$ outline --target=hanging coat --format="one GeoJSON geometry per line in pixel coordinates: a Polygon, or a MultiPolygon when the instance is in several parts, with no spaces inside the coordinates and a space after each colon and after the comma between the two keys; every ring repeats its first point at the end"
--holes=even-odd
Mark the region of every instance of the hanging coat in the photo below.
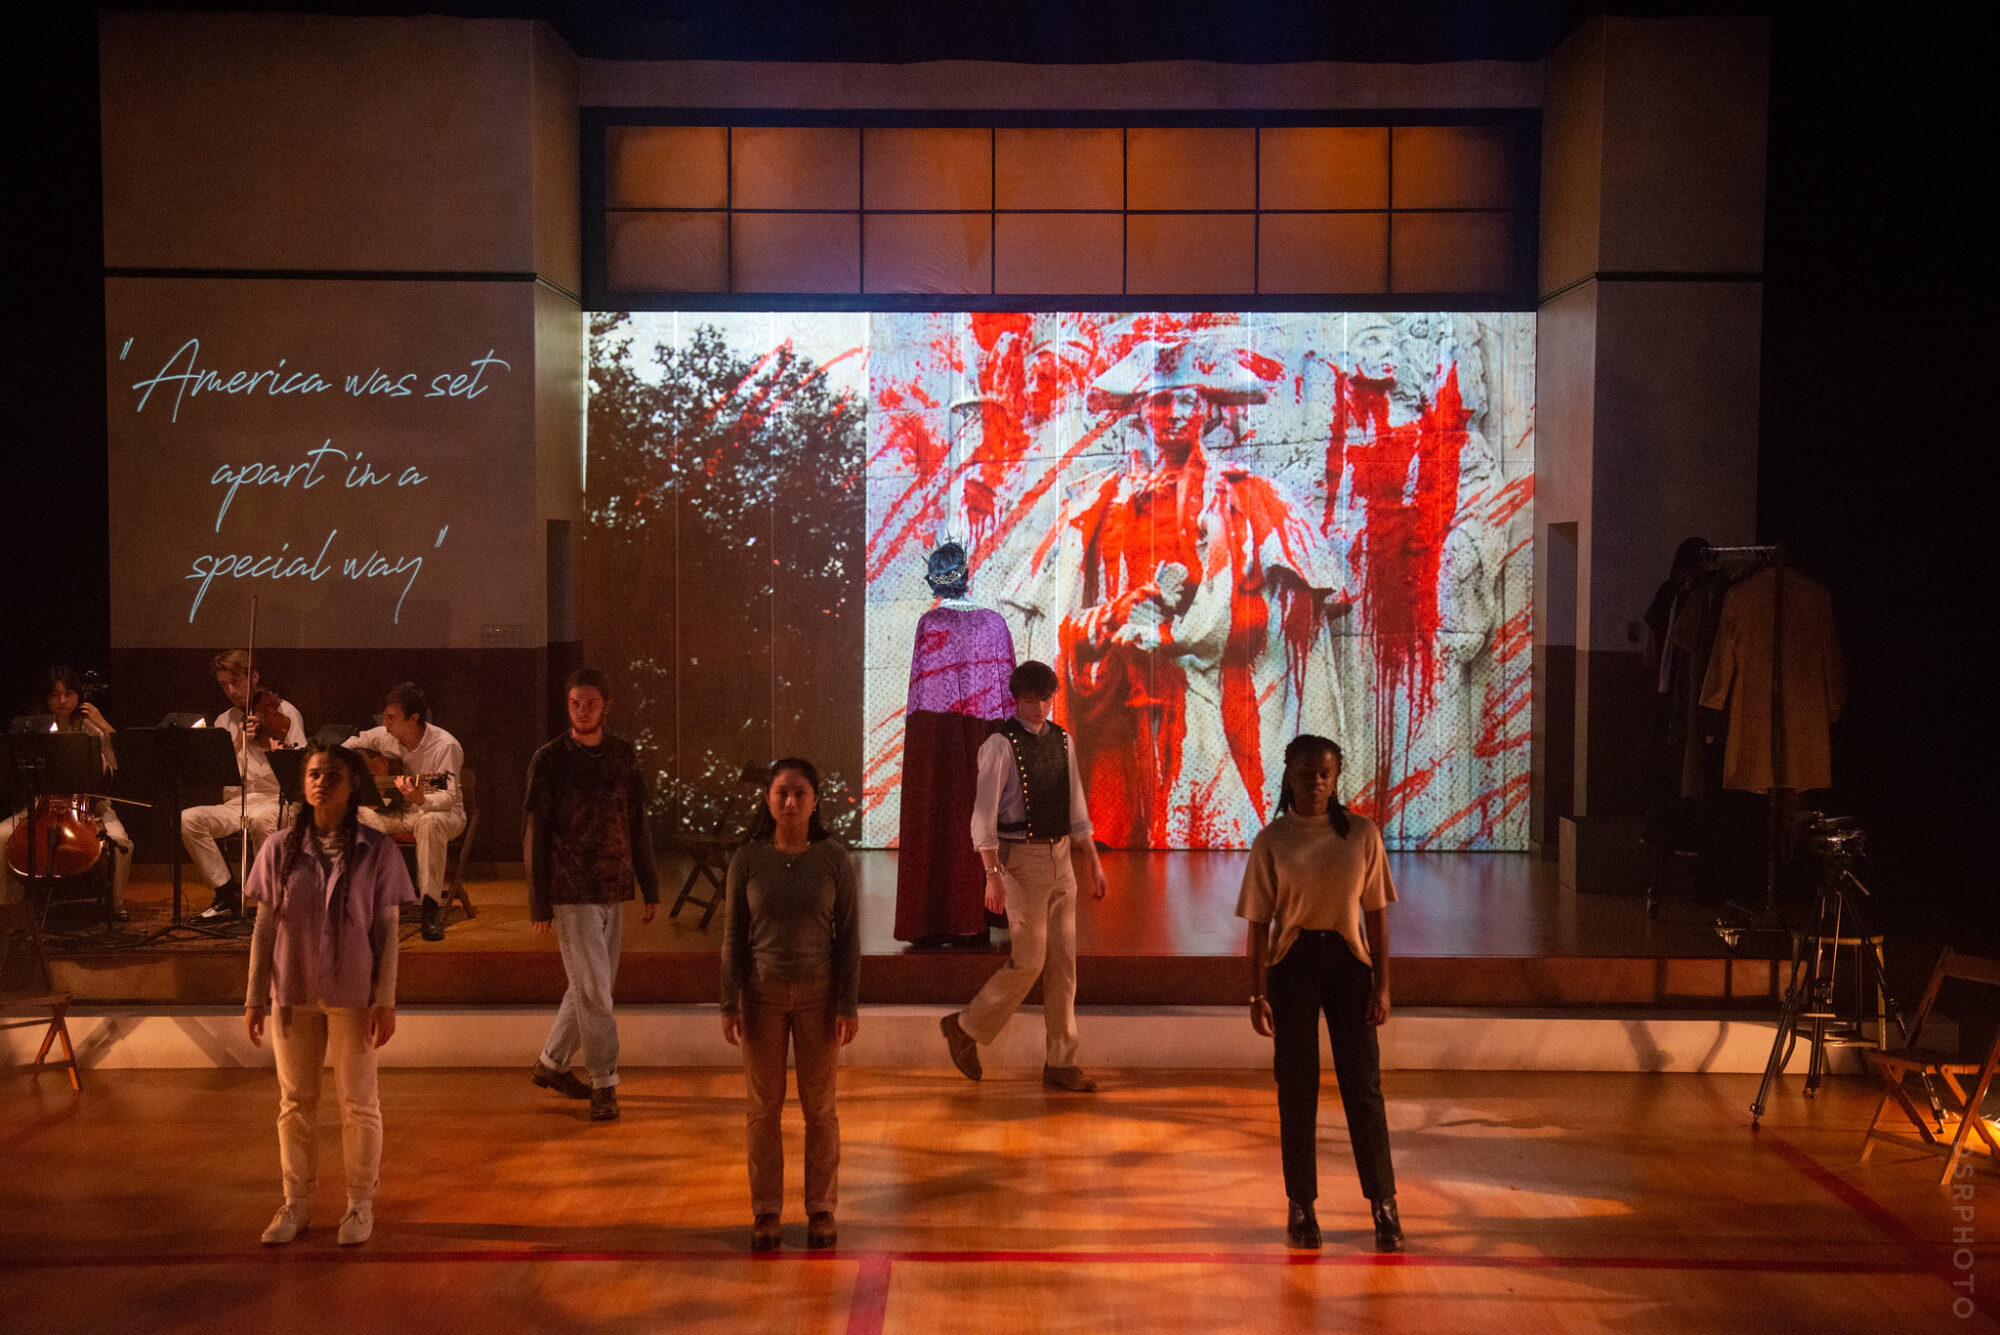
{"type": "Polygon", "coordinates": [[[1845,685],[1830,596],[1823,586],[1792,570],[1765,569],[1743,579],[1727,591],[1701,697],[1703,707],[1728,711],[1723,781],[1726,788],[1762,792],[1775,787],[1802,790],[1831,786],[1830,727],[1844,705],[1845,685]],[[1773,644],[1774,604],[1782,580],[1781,642],[1773,644]],[[1772,699],[1775,665],[1782,664],[1780,699],[1772,699]],[[1774,705],[1780,716],[1774,733],[1774,705]]]}

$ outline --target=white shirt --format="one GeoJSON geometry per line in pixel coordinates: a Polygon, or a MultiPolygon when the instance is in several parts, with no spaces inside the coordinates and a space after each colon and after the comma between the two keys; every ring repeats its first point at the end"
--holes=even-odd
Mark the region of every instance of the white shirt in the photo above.
{"type": "MultiPolygon", "coordinates": [[[[215,717],[214,726],[228,730],[237,750],[239,770],[251,795],[276,799],[279,794],[279,784],[269,762],[266,750],[261,746],[244,747],[242,735],[242,715],[240,710],[232,708],[215,717]]],[[[282,745],[288,748],[304,747],[307,740],[301,712],[288,701],[281,701],[281,709],[291,724],[282,745]]],[[[224,802],[239,800],[241,789],[232,786],[224,789],[224,802]]]]}
{"type": "Polygon", "coordinates": [[[408,774],[440,774],[446,776],[446,787],[441,791],[424,791],[416,804],[426,811],[462,810],[462,796],[459,785],[459,772],[463,764],[462,747],[450,733],[435,725],[427,724],[416,748],[406,749],[385,727],[379,726],[365,730],[346,744],[352,747],[364,747],[401,760],[408,774]]]}
{"type": "MultiPolygon", "coordinates": [[[[983,742],[978,753],[977,787],[970,825],[975,850],[996,849],[1000,840],[999,823],[1026,822],[1027,813],[1012,743],[1004,732],[995,732],[983,742]]],[[[1071,838],[1089,838],[1093,832],[1088,807],[1078,768],[1074,734],[1068,736],[1066,747],[1070,793],[1071,838]]]]}

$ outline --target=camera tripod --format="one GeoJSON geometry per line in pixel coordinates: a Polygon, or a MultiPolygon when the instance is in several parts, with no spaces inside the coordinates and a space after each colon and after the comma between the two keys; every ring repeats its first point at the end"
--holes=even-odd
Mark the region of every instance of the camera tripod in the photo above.
{"type": "MultiPolygon", "coordinates": [[[[1802,927],[1792,932],[1791,966],[1780,1019],[1757,1095],[1751,1106],[1753,1128],[1763,1116],[1772,1084],[1789,1062],[1802,1031],[1809,1038],[1810,1052],[1804,1093],[1814,1098],[1828,1068],[1827,1046],[1870,1044],[1863,1028],[1860,1001],[1867,996],[1872,981],[1881,1015],[1893,1020],[1907,1042],[1909,1027],[1899,1004],[1889,992],[1879,937],[1869,930],[1857,902],[1850,902],[1850,890],[1860,898],[1870,893],[1852,870],[1858,838],[1821,835],[1814,840],[1821,865],[1820,879],[1802,927]],[[1856,1015],[1843,1020],[1835,1009],[1839,949],[1851,944],[1857,954],[1856,1015]],[[1811,957],[1811,972],[1802,977],[1807,952],[1811,957]]],[[[1925,1083],[1935,1117],[1942,1126],[1943,1112],[1939,1096],[1925,1083]]],[[[1887,1033],[1878,1032],[1872,1043],[1886,1047],[1887,1033]]]]}

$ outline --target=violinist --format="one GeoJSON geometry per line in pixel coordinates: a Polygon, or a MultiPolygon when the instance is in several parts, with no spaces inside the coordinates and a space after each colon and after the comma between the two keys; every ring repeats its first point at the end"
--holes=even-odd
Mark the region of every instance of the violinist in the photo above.
{"type": "Polygon", "coordinates": [[[387,808],[363,808],[359,818],[364,824],[393,835],[411,834],[415,844],[423,939],[436,942],[444,938],[441,904],[449,841],[465,830],[466,820],[459,780],[464,755],[456,737],[431,722],[431,707],[425,692],[413,682],[402,682],[388,689],[379,726],[362,732],[348,744],[388,758],[402,771],[393,778],[396,800],[387,808]]]}
{"type": "Polygon", "coordinates": [[[257,847],[275,829],[279,816],[279,784],[267,757],[271,749],[303,747],[307,739],[302,716],[291,703],[278,700],[274,693],[259,689],[259,677],[246,650],[229,650],[215,656],[210,666],[216,682],[232,706],[217,716],[213,725],[228,730],[235,745],[242,787],[225,787],[221,803],[184,809],[181,814],[182,839],[200,877],[214,888],[213,902],[196,920],[211,925],[240,916],[242,889],[218,848],[217,841],[241,830],[249,843],[248,855],[254,859],[257,847]]]}
{"type": "MultiPolygon", "coordinates": [[[[85,699],[86,683],[72,668],[60,665],[51,667],[40,680],[29,702],[30,713],[46,713],[50,718],[50,731],[91,733],[99,737],[106,776],[117,766],[110,736],[116,731],[95,704],[85,699]]],[[[114,916],[123,921],[127,916],[122,902],[129,871],[133,844],[111,802],[101,797],[94,799],[93,812],[113,856],[111,885],[114,916]]],[[[0,857],[0,901],[10,901],[19,897],[9,865],[0,857]]],[[[17,813],[0,822],[0,846],[7,844],[24,813],[17,813]]]]}

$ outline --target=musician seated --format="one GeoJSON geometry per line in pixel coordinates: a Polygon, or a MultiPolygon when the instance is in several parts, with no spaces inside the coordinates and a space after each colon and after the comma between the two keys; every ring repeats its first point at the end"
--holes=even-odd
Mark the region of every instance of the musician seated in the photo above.
{"type": "MultiPolygon", "coordinates": [[[[116,731],[95,705],[83,698],[84,682],[72,668],[58,665],[47,670],[30,699],[30,712],[50,715],[53,731],[92,733],[100,738],[103,762],[107,777],[117,768],[111,735],[116,731]]],[[[122,920],[127,916],[123,906],[124,890],[129,874],[133,844],[112,803],[101,797],[94,799],[93,811],[102,829],[102,837],[112,856],[111,891],[114,916],[122,920]]],[[[11,902],[21,897],[18,883],[6,858],[0,856],[0,902],[11,902]]],[[[20,820],[27,814],[23,809],[0,822],[0,847],[5,847],[20,820]]]]}
{"type": "Polygon", "coordinates": [[[450,733],[430,722],[431,709],[425,692],[414,683],[402,682],[388,690],[379,726],[362,732],[347,744],[395,762],[390,768],[401,770],[390,783],[379,784],[391,804],[383,808],[363,807],[360,820],[391,835],[410,834],[415,844],[423,939],[436,942],[444,937],[441,905],[449,841],[464,831],[466,820],[459,778],[464,756],[459,742],[450,733]]]}
{"type": "Polygon", "coordinates": [[[231,707],[215,718],[214,726],[227,729],[234,744],[243,785],[226,787],[220,804],[185,808],[180,814],[183,842],[200,878],[214,889],[212,904],[195,920],[212,925],[237,918],[241,914],[242,887],[218,848],[218,840],[242,831],[248,845],[245,858],[253,861],[258,847],[275,828],[279,818],[279,783],[267,757],[269,750],[305,746],[306,732],[302,716],[293,705],[261,690],[247,650],[228,650],[211,660],[210,669],[231,707]],[[278,719],[286,725],[279,736],[278,719]]]}

